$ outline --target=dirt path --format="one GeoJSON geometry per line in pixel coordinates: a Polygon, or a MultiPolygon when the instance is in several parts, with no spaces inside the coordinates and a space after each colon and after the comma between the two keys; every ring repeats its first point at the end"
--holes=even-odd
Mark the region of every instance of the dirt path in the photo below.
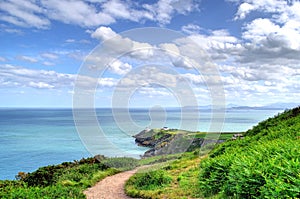
{"type": "Polygon", "coordinates": [[[139,168],[133,170],[124,172],[111,176],[107,177],[92,187],[84,191],[84,193],[87,197],[87,199],[130,199],[130,197],[126,196],[124,189],[125,183],[134,173],[136,173],[139,168]]]}

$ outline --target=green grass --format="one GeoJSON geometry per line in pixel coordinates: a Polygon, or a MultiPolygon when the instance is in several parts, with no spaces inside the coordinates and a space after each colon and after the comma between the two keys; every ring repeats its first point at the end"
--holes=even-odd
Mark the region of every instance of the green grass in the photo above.
{"type": "Polygon", "coordinates": [[[216,137],[217,139],[224,140],[231,139],[233,135],[237,133],[242,133],[240,132],[227,132],[217,133],[211,132],[213,133],[201,132],[197,131],[197,132],[183,130],[175,129],[165,130],[157,129],[153,129],[143,135],[146,137],[149,136],[154,136],[155,139],[158,139],[164,136],[165,134],[176,135],[180,134],[190,138],[201,138],[212,137],[216,137]]]}
{"type": "Polygon", "coordinates": [[[87,188],[92,186],[99,181],[106,177],[117,173],[124,170],[130,169],[136,166],[138,162],[136,159],[128,158],[107,158],[102,157],[98,158],[89,158],[78,161],[70,162],[66,162],[59,165],[53,165],[40,168],[34,172],[27,174],[21,172],[18,176],[19,180],[4,181],[0,181],[0,198],[18,199],[21,198],[27,199],[40,198],[48,199],[57,198],[85,198],[83,191],[87,188]]]}
{"type": "Polygon", "coordinates": [[[228,141],[218,146],[210,153],[210,157],[201,162],[199,180],[199,192],[205,197],[236,198],[300,198],[300,138],[300,108],[295,108],[260,123],[252,129],[248,130],[244,139],[235,141],[228,141]]]}
{"type": "MultiPolygon", "coordinates": [[[[198,176],[199,171],[198,167],[200,159],[198,152],[186,152],[188,153],[179,154],[167,155],[158,157],[151,157],[152,163],[161,161],[157,161],[163,156],[165,161],[167,159],[169,160],[161,164],[155,164],[151,169],[151,167],[136,174],[132,177],[127,182],[125,187],[126,193],[132,197],[153,198],[188,198],[193,197],[197,198],[198,176]],[[157,181],[152,179],[163,179],[158,182],[164,182],[165,177],[167,179],[167,183],[162,183],[159,187],[157,181]],[[144,181],[147,182],[146,187],[139,184],[144,181]],[[165,176],[160,178],[159,176],[165,176]]],[[[143,162],[146,160],[140,160],[143,162]]]]}
{"type": "Polygon", "coordinates": [[[139,160],[139,164],[140,166],[145,165],[149,165],[157,163],[167,162],[171,160],[175,160],[181,158],[181,156],[184,154],[180,153],[176,153],[178,154],[174,154],[162,155],[156,156],[144,158],[139,160]]]}
{"type": "Polygon", "coordinates": [[[122,171],[130,170],[138,166],[139,164],[139,160],[134,158],[124,157],[115,157],[113,158],[108,158],[102,161],[102,163],[109,167],[116,168],[122,171]]]}
{"type": "MultiPolygon", "coordinates": [[[[256,126],[244,133],[245,137],[243,139],[231,140],[232,134],[228,133],[221,134],[221,139],[227,139],[227,141],[216,146],[208,155],[201,158],[197,152],[189,152],[172,157],[177,159],[169,160],[159,167],[155,167],[156,172],[161,171],[172,178],[171,182],[160,187],[148,185],[147,189],[139,188],[138,183],[146,176],[155,176],[150,169],[143,175],[138,174],[133,176],[126,184],[126,192],[130,195],[135,197],[150,198],[208,198],[212,199],[235,198],[300,198],[300,107],[285,112],[267,120],[263,121],[256,126]]],[[[204,138],[207,134],[199,132],[194,133],[189,133],[188,136],[194,136],[197,138],[204,138]]],[[[151,159],[141,160],[145,163],[158,162],[159,158],[155,157],[151,159]]],[[[161,156],[162,159],[168,160],[170,156],[161,156]]],[[[207,146],[207,152],[211,146],[207,146]]]]}
{"type": "Polygon", "coordinates": [[[241,132],[229,132],[215,133],[211,132],[213,133],[201,132],[190,132],[189,131],[188,136],[195,138],[203,138],[210,137],[211,134],[211,137],[215,137],[219,139],[220,140],[226,140],[231,139],[234,134],[239,133],[241,132]]]}

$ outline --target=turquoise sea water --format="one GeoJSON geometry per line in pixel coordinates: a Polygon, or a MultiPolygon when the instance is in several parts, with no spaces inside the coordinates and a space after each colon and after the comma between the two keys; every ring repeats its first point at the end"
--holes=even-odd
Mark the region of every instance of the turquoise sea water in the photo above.
{"type": "MultiPolygon", "coordinates": [[[[211,112],[207,110],[198,111],[200,119],[194,118],[194,111],[187,115],[184,121],[185,125],[182,125],[182,115],[179,109],[168,109],[163,111],[159,110],[133,109],[129,110],[130,119],[126,114],[122,116],[122,110],[116,110],[114,113],[120,113],[121,116],[115,116],[111,109],[97,109],[96,114],[105,139],[98,139],[96,146],[91,146],[85,147],[87,142],[83,143],[80,137],[84,137],[83,133],[78,134],[74,122],[72,109],[5,109],[0,109],[0,179],[14,179],[15,175],[20,171],[31,172],[35,170],[39,167],[63,162],[76,160],[94,155],[95,151],[87,150],[97,148],[97,152],[109,156],[116,156],[127,155],[135,157],[139,157],[146,149],[135,145],[133,135],[146,127],[155,128],[159,128],[163,126],[167,126],[171,128],[180,128],[184,126],[186,130],[193,130],[208,131],[211,123],[211,112]],[[112,149],[111,145],[119,149],[117,150],[112,149]]],[[[244,131],[261,121],[281,111],[279,110],[227,110],[225,120],[223,126],[222,131],[226,132],[231,131],[244,131]]],[[[82,118],[86,118],[85,127],[89,127],[88,117],[83,114],[82,118]]],[[[78,125],[83,125],[79,121],[78,125]]]]}

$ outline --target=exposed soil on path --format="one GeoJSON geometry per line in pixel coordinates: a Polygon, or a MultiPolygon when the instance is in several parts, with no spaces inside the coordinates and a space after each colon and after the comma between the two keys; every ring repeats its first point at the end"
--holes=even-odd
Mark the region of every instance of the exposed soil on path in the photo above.
{"type": "Polygon", "coordinates": [[[111,176],[105,178],[92,187],[84,191],[84,193],[87,197],[87,199],[132,199],[126,195],[124,189],[125,183],[133,174],[137,172],[139,168],[129,171],[127,171],[111,176]]]}

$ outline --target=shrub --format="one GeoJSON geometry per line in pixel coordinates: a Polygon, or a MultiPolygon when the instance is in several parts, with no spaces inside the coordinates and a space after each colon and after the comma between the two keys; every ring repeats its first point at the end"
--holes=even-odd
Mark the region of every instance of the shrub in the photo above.
{"type": "Polygon", "coordinates": [[[171,183],[172,179],[164,170],[155,170],[153,171],[145,172],[141,173],[138,173],[130,178],[127,182],[126,184],[129,185],[133,185],[135,189],[142,190],[148,190],[160,188],[171,183]]]}
{"type": "Polygon", "coordinates": [[[128,157],[115,157],[113,158],[108,158],[102,161],[102,163],[108,167],[115,168],[122,170],[130,170],[138,166],[139,165],[139,161],[137,159],[128,157]]]}

